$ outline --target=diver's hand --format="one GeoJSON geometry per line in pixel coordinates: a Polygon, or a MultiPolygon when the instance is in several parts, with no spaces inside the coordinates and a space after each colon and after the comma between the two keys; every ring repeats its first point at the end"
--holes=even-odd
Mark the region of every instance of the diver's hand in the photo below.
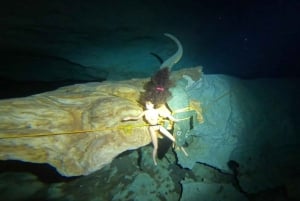
{"type": "Polygon", "coordinates": [[[181,120],[179,119],[174,118],[172,121],[175,122],[179,122],[181,120]]]}

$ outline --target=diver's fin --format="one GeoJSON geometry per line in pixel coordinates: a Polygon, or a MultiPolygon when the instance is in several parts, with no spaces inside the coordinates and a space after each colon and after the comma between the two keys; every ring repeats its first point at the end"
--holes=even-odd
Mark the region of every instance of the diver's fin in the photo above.
{"type": "Polygon", "coordinates": [[[160,69],[165,68],[163,67],[168,67],[171,72],[172,67],[177,63],[178,63],[181,58],[183,54],[183,50],[182,46],[180,42],[176,37],[171,34],[167,33],[164,33],[165,36],[168,37],[173,40],[176,44],[178,48],[176,52],[177,53],[175,53],[161,64],[160,69]]]}

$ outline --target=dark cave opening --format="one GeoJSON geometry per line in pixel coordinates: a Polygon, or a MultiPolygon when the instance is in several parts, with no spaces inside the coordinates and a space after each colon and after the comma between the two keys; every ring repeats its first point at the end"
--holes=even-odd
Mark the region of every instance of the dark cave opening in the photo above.
{"type": "Polygon", "coordinates": [[[44,164],[33,163],[14,160],[7,160],[5,161],[0,161],[0,173],[9,172],[21,173],[23,172],[30,173],[38,177],[38,178],[41,182],[49,184],[53,183],[62,182],[68,182],[78,178],[78,176],[68,177],[63,176],[59,174],[55,168],[48,164],[42,163],[44,164]]]}

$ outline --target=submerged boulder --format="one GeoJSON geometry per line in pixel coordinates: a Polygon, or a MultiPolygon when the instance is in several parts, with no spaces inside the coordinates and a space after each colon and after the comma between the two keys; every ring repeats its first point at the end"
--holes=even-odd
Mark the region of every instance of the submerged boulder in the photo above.
{"type": "Polygon", "coordinates": [[[191,169],[198,163],[206,164],[226,173],[235,174],[242,189],[249,193],[255,193],[261,190],[285,185],[295,178],[291,175],[299,175],[299,169],[300,153],[299,149],[300,141],[299,133],[300,129],[299,124],[299,109],[298,105],[299,97],[299,79],[267,79],[243,80],[229,76],[223,75],[204,75],[201,80],[194,82],[190,82],[186,87],[186,92],[188,97],[201,101],[201,107],[203,111],[203,123],[195,126],[185,137],[187,141],[186,149],[190,157],[186,157],[179,152],[178,155],[179,164],[183,167],[191,169]]]}
{"type": "Polygon", "coordinates": [[[81,84],[64,87],[57,90],[24,98],[3,100],[0,107],[1,148],[0,153],[0,158],[5,160],[10,159],[27,161],[41,163],[48,163],[54,166],[63,175],[69,176],[87,174],[99,169],[105,164],[109,163],[114,157],[125,150],[132,149],[148,144],[151,140],[147,134],[147,130],[142,121],[131,123],[125,123],[121,122],[122,117],[129,115],[136,115],[141,109],[135,101],[139,94],[140,89],[142,85],[141,81],[130,81],[126,82],[110,83],[111,82],[81,84]]]}

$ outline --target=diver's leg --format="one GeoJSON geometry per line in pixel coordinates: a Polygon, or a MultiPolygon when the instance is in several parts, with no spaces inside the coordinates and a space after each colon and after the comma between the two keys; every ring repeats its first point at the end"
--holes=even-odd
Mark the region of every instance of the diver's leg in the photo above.
{"type": "Polygon", "coordinates": [[[174,142],[175,142],[175,139],[172,134],[168,131],[162,126],[159,126],[159,128],[160,132],[166,136],[167,137],[174,142]]]}
{"type": "MultiPolygon", "coordinates": [[[[167,131],[164,127],[160,126],[160,132],[162,133],[175,143],[175,139],[171,134],[171,133],[167,131]]],[[[182,146],[179,146],[179,147],[183,153],[186,155],[184,156],[188,156],[188,154],[182,146]]],[[[173,149],[175,146],[175,144],[173,144],[173,149]]]]}
{"type": "Polygon", "coordinates": [[[153,159],[155,165],[157,165],[156,158],[158,146],[158,142],[156,134],[156,130],[154,129],[155,128],[150,126],[149,129],[152,141],[153,147],[153,151],[152,155],[153,159]]]}

